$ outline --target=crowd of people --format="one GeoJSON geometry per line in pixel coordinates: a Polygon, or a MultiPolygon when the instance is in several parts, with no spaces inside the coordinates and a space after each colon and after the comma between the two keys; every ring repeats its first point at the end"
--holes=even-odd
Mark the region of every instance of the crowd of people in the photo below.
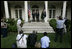
{"type": "Polygon", "coordinates": [[[41,42],[38,42],[37,39],[37,31],[34,30],[31,34],[28,35],[24,34],[21,28],[23,24],[22,24],[20,19],[19,18],[17,22],[18,34],[16,38],[17,47],[20,48],[27,48],[27,46],[31,48],[35,48],[33,47],[40,48],[49,48],[49,46],[50,40],[48,36],[47,38],[47,32],[44,32],[44,37],[41,38],[41,42]]]}
{"type": "MultiPolygon", "coordinates": [[[[44,36],[40,38],[42,39],[38,42],[37,41],[37,31],[32,31],[34,32],[28,35],[24,34],[22,29],[23,23],[22,24],[21,19],[18,19],[17,24],[18,34],[16,38],[17,49],[18,48],[25,48],[29,47],[34,48],[34,47],[39,48],[49,48],[50,46],[50,39],[47,35],[47,32],[44,32],[44,36]]],[[[63,19],[61,18],[63,17],[59,16],[57,21],[55,22],[57,23],[56,30],[57,30],[55,34],[56,34],[55,37],[54,41],[57,42],[58,36],[60,36],[60,43],[62,43],[63,35],[64,28],[64,24],[66,20],[67,19],[63,19]]],[[[3,18],[1,21],[1,33],[3,36],[4,37],[8,36],[7,35],[7,26],[6,22],[4,22],[3,18]]]]}
{"type": "Polygon", "coordinates": [[[34,32],[28,35],[24,34],[22,30],[21,30],[17,36],[16,38],[17,48],[28,48],[26,47],[33,48],[49,48],[49,46],[50,40],[48,36],[47,38],[47,32],[44,32],[44,36],[42,37],[40,42],[37,41],[37,35],[36,31],[32,31],[34,32]]]}
{"type": "MultiPolygon", "coordinates": [[[[44,32],[44,36],[41,38],[40,42],[37,42],[37,31],[33,31],[33,33],[29,35],[24,34],[22,30],[17,31],[19,32],[16,38],[17,41],[18,39],[17,43],[17,47],[20,48],[27,48],[27,46],[33,48],[33,47],[40,48],[49,48],[50,46],[50,39],[47,35],[47,32],[44,32]],[[22,34],[23,34],[23,35],[22,36],[22,34]]],[[[67,19],[62,19],[62,17],[60,15],[56,21],[57,25],[56,24],[56,29],[57,31],[56,32],[54,41],[57,42],[58,36],[60,36],[60,43],[62,43],[63,35],[64,27],[64,23],[66,20],[67,19]]],[[[21,23],[21,21],[19,18],[20,21],[17,21],[21,23]]],[[[18,25],[18,24],[17,23],[17,25],[18,25]]]]}

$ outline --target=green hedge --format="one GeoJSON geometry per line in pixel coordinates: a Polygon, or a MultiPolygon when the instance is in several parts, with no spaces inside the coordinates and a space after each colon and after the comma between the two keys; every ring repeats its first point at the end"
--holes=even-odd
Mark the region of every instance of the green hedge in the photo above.
{"type": "MultiPolygon", "coordinates": [[[[13,19],[5,19],[5,20],[7,23],[8,29],[7,27],[8,32],[17,32],[17,20],[13,19]]],[[[24,20],[22,20],[22,23],[24,23],[24,20]]]]}
{"type": "MultiPolygon", "coordinates": [[[[66,25],[67,32],[71,32],[71,20],[67,19],[67,21],[65,21],[65,25],[66,25]]],[[[55,32],[56,30],[56,19],[51,19],[49,22],[50,26],[54,29],[55,32]]]]}
{"type": "Polygon", "coordinates": [[[66,27],[67,31],[67,32],[71,32],[71,20],[67,19],[65,22],[66,27]]]}
{"type": "Polygon", "coordinates": [[[11,19],[6,19],[7,24],[8,26],[8,30],[7,28],[8,32],[17,32],[17,20],[11,19]],[[7,22],[7,20],[8,20],[8,21],[7,22]]]}
{"type": "Polygon", "coordinates": [[[50,26],[54,29],[55,32],[56,30],[56,19],[51,19],[49,22],[50,26]]]}

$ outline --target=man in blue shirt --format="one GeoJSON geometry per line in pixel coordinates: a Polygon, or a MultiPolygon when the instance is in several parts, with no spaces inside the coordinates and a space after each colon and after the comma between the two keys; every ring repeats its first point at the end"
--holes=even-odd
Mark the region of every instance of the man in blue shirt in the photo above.
{"type": "Polygon", "coordinates": [[[50,40],[48,36],[47,38],[47,33],[45,32],[44,31],[44,35],[41,39],[41,48],[49,48],[49,46],[50,40]]]}
{"type": "Polygon", "coordinates": [[[64,19],[60,16],[59,15],[57,22],[56,20],[57,25],[56,26],[57,30],[56,28],[56,33],[54,41],[56,42],[58,40],[58,36],[60,36],[60,43],[62,43],[63,34],[64,28],[64,23],[66,19],[64,19]]]}

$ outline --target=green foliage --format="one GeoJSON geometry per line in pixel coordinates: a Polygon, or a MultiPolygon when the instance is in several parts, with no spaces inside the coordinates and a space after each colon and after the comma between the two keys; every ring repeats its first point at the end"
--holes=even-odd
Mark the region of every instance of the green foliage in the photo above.
{"type": "MultiPolygon", "coordinates": [[[[47,35],[50,39],[51,43],[50,41],[50,48],[71,48],[71,36],[70,35],[72,34],[68,33],[63,36],[63,42],[61,44],[58,39],[58,42],[54,42],[54,40],[55,34],[51,33],[52,34],[48,33],[47,35]]],[[[11,34],[10,32],[6,38],[1,38],[1,48],[12,48],[12,44],[17,41],[16,40],[17,33],[13,32],[11,34]]],[[[37,41],[40,41],[43,36],[43,34],[42,33],[38,33],[37,36],[37,41]]],[[[29,48],[28,45],[27,47],[29,48]]],[[[27,35],[29,35],[28,33],[27,35]]]]}
{"type": "Polygon", "coordinates": [[[23,25],[24,24],[24,20],[22,20],[23,25]]]}
{"type": "Polygon", "coordinates": [[[16,24],[17,26],[17,21],[13,19],[7,19],[7,21],[6,21],[8,25],[8,32],[17,32],[17,28],[16,24]]]}
{"type": "MultiPolygon", "coordinates": [[[[67,19],[65,22],[66,27],[67,31],[67,32],[71,32],[71,20],[67,19]]],[[[56,19],[51,19],[49,22],[50,26],[54,29],[55,32],[56,30],[56,19]]]]}
{"type": "Polygon", "coordinates": [[[71,20],[67,19],[67,21],[65,23],[67,31],[67,32],[71,32],[71,20]]]}
{"type": "Polygon", "coordinates": [[[51,19],[49,22],[50,26],[54,29],[55,32],[56,30],[56,19],[51,19]]]}
{"type": "MultiPolygon", "coordinates": [[[[5,21],[7,22],[8,26],[8,32],[17,32],[17,20],[13,19],[6,19],[5,21]]],[[[24,20],[22,20],[22,23],[24,23],[24,20]]]]}

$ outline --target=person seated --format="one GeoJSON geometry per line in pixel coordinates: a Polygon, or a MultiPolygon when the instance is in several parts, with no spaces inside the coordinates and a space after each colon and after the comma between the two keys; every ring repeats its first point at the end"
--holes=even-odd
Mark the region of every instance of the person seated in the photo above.
{"type": "Polygon", "coordinates": [[[37,36],[35,31],[33,31],[33,33],[28,36],[27,45],[32,48],[36,47],[35,46],[35,44],[37,40],[37,36]]]}
{"type": "Polygon", "coordinates": [[[47,38],[47,32],[44,32],[44,35],[41,39],[41,48],[49,48],[49,46],[50,40],[48,36],[47,38]]]}
{"type": "Polygon", "coordinates": [[[24,34],[22,30],[21,30],[17,36],[16,39],[17,47],[20,48],[27,48],[27,39],[28,35],[24,34]]]}

